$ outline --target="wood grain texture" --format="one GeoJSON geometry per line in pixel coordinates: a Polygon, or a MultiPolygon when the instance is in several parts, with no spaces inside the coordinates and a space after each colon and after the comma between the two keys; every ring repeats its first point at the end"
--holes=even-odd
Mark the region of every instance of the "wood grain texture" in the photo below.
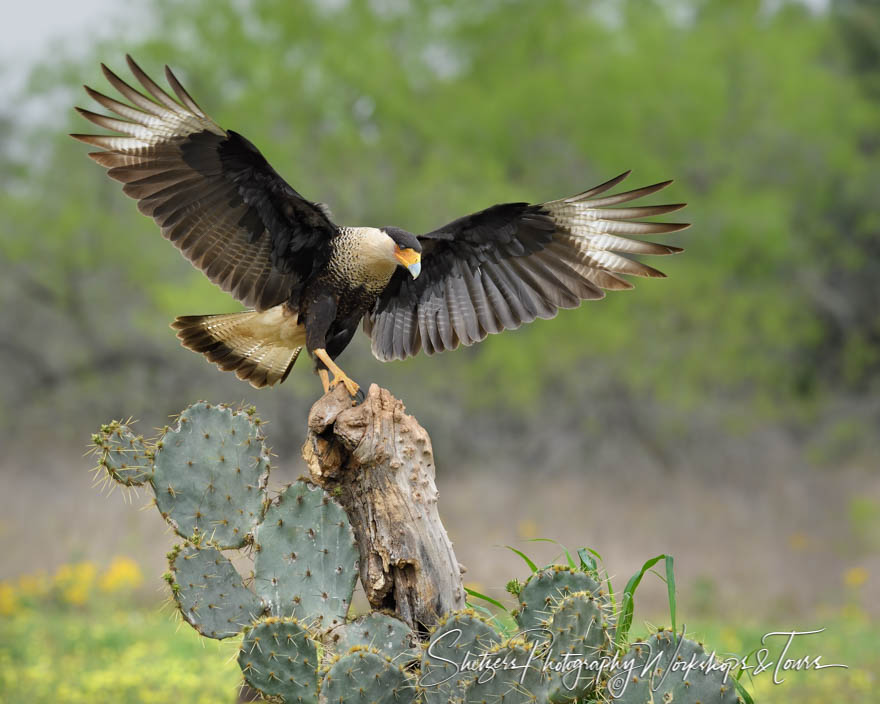
{"type": "Polygon", "coordinates": [[[341,385],[324,396],[312,407],[309,417],[309,434],[303,449],[311,480],[335,496],[347,513],[352,524],[360,551],[360,576],[372,608],[390,610],[416,629],[424,631],[449,611],[465,608],[465,594],[461,580],[462,568],[457,561],[438,512],[434,462],[430,438],[414,417],[406,414],[403,404],[387,391],[373,384],[362,404],[352,407],[350,398],[341,385]]]}

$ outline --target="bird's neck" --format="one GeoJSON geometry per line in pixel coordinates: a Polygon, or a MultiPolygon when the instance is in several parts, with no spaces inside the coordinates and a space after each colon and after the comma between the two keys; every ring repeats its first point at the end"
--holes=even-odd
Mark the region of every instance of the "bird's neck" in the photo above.
{"type": "Polygon", "coordinates": [[[394,241],[386,234],[377,228],[363,227],[347,227],[341,229],[340,235],[334,239],[334,250],[331,264],[353,285],[358,286],[362,285],[371,290],[380,290],[387,285],[397,266],[397,262],[394,256],[394,241]]]}

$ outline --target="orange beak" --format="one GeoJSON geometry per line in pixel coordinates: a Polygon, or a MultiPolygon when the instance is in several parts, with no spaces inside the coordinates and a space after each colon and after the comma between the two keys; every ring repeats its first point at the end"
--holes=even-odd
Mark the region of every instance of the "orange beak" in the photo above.
{"type": "Polygon", "coordinates": [[[395,244],[394,255],[398,262],[408,270],[414,279],[417,278],[421,270],[421,254],[412,248],[401,249],[395,244]]]}

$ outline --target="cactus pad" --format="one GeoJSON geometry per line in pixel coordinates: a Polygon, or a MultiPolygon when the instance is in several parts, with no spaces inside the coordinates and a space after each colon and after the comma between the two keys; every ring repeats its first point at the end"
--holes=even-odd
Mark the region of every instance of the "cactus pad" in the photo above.
{"type": "Polygon", "coordinates": [[[543,660],[533,651],[536,646],[521,639],[491,648],[486,661],[495,665],[494,669],[486,669],[474,677],[467,686],[463,702],[467,704],[543,704],[548,701],[548,677],[542,673],[543,660]]]}
{"type": "Polygon", "coordinates": [[[642,643],[635,643],[624,657],[623,663],[632,658],[635,664],[631,674],[624,670],[611,677],[608,687],[608,692],[618,704],[647,704],[651,702],[673,702],[677,704],[736,704],[738,700],[734,684],[730,675],[724,683],[724,670],[715,670],[707,674],[703,669],[697,669],[698,664],[708,662],[709,657],[701,645],[681,636],[675,639],[671,631],[659,631],[642,643]],[[642,671],[650,664],[651,668],[649,672],[642,671]],[[659,660],[653,662],[659,653],[659,660]],[[688,664],[693,668],[688,671],[688,664]]]}
{"type": "Polygon", "coordinates": [[[300,481],[287,488],[267,510],[263,521],[256,531],[255,590],[269,605],[272,615],[307,619],[314,629],[324,630],[343,623],[348,610],[358,573],[358,550],[350,524],[344,510],[322,490],[300,481]]]}
{"type": "Polygon", "coordinates": [[[153,451],[145,443],[141,436],[135,436],[128,425],[117,421],[101,426],[100,432],[92,436],[93,443],[100,454],[99,466],[104,468],[110,477],[117,482],[126,486],[139,486],[145,483],[153,473],[153,451]]]}
{"type": "Polygon", "coordinates": [[[396,617],[380,612],[373,612],[334,629],[329,635],[335,651],[341,653],[347,652],[357,646],[364,646],[377,650],[397,664],[402,664],[419,656],[413,647],[414,634],[408,625],[396,617]]]}
{"type": "Polygon", "coordinates": [[[213,546],[200,547],[189,544],[175,548],[169,555],[171,572],[168,576],[174,598],[184,619],[203,636],[220,639],[232,636],[240,632],[242,628],[260,616],[263,610],[262,603],[246,586],[230,561],[213,546]]]}
{"type": "Polygon", "coordinates": [[[570,701],[584,696],[593,690],[595,683],[595,670],[582,667],[598,660],[608,654],[613,644],[612,630],[608,622],[609,611],[601,601],[588,592],[578,592],[566,597],[556,606],[548,627],[553,635],[551,660],[563,669],[554,671],[549,686],[550,699],[555,702],[570,701]]]}
{"type": "Polygon", "coordinates": [[[469,609],[448,615],[431,633],[430,638],[422,653],[420,678],[418,684],[423,688],[425,704],[444,704],[461,698],[473,675],[465,669],[465,660],[474,661],[501,642],[501,637],[492,626],[469,609]]]}
{"type": "Polygon", "coordinates": [[[242,547],[261,517],[269,468],[268,455],[257,420],[251,414],[200,402],[181,412],[176,428],[168,430],[157,445],[154,473],[152,479],[158,508],[180,536],[189,539],[203,535],[223,549],[242,547]]]}
{"type": "Polygon", "coordinates": [[[604,595],[600,584],[588,574],[566,567],[556,566],[534,572],[519,592],[520,610],[514,615],[521,631],[545,626],[549,623],[553,609],[568,595],[578,592],[586,592],[598,596],[604,595]]]}
{"type": "Polygon", "coordinates": [[[357,645],[332,665],[324,676],[321,687],[321,700],[327,704],[410,704],[416,701],[417,693],[415,682],[408,676],[400,665],[396,665],[387,657],[373,649],[357,645]]]}
{"type": "Polygon", "coordinates": [[[248,630],[243,639],[238,658],[238,662],[247,682],[266,695],[282,697],[286,704],[315,704],[317,700],[317,680],[318,658],[316,645],[304,628],[293,619],[267,618],[248,630]]]}

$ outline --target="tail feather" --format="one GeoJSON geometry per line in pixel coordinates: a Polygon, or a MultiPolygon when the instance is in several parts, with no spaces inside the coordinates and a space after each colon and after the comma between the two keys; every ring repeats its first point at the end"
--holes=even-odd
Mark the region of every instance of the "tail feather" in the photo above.
{"type": "Polygon", "coordinates": [[[302,349],[305,339],[304,330],[298,323],[295,314],[285,312],[280,305],[265,312],[247,311],[229,314],[178,317],[171,325],[184,346],[203,355],[224,371],[233,371],[240,379],[248,381],[253,387],[260,388],[283,382],[287,377],[302,349]]]}

